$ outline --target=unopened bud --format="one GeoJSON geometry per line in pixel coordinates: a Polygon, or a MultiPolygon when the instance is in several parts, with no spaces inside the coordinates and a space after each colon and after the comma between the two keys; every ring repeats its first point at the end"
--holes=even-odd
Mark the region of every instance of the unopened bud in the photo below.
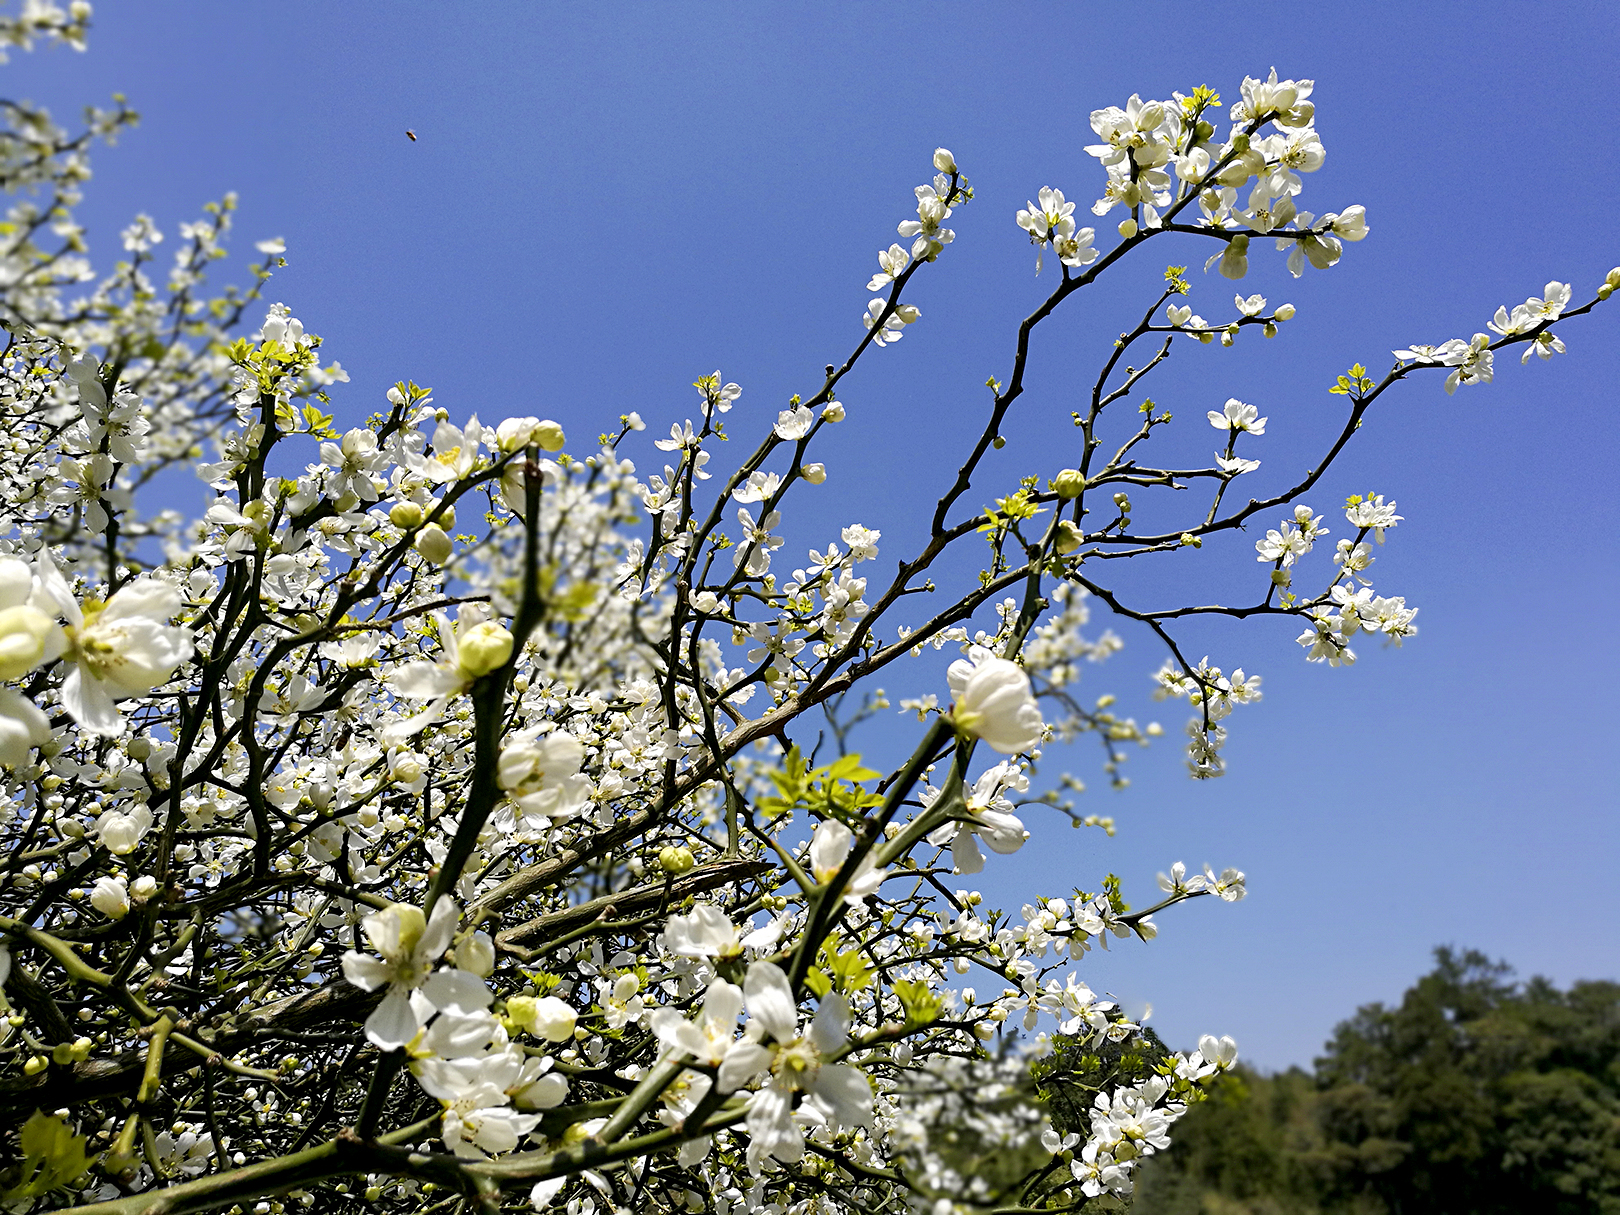
{"type": "Polygon", "coordinates": [[[1290,303],[1286,303],[1277,307],[1274,311],[1274,319],[1279,322],[1285,322],[1290,320],[1295,316],[1296,312],[1295,306],[1290,303]]]}
{"type": "Polygon", "coordinates": [[[472,934],[457,945],[455,953],[456,964],[459,968],[470,972],[481,978],[486,978],[495,970],[496,958],[494,943],[487,933],[479,931],[472,934]]]}
{"type": "Polygon", "coordinates": [[[661,849],[658,855],[659,866],[664,872],[673,876],[683,874],[693,869],[696,864],[694,855],[688,847],[671,845],[661,849]]]}
{"type": "Polygon", "coordinates": [[[532,440],[547,452],[560,451],[566,442],[563,428],[553,420],[543,420],[534,427],[532,440]]]}
{"type": "Polygon", "coordinates": [[[1057,553],[1065,555],[1074,551],[1079,547],[1082,541],[1082,533],[1075,523],[1069,520],[1063,520],[1058,523],[1055,545],[1057,553]]]}
{"type": "Polygon", "coordinates": [[[458,637],[458,664],[462,672],[470,678],[479,678],[505,664],[512,654],[515,638],[503,625],[494,621],[486,621],[476,625],[463,636],[458,637]]]}
{"type": "Polygon", "coordinates": [[[1134,219],[1127,218],[1118,225],[1118,231],[1120,236],[1125,239],[1130,239],[1137,235],[1139,230],[1138,225],[1134,219]]]}
{"type": "Polygon", "coordinates": [[[410,530],[420,525],[424,516],[424,512],[418,503],[411,501],[402,501],[392,506],[389,511],[389,519],[394,525],[402,530],[410,530]]]}
{"type": "Polygon", "coordinates": [[[811,484],[818,485],[826,481],[826,472],[824,464],[818,462],[804,465],[800,470],[801,476],[811,484]]]}
{"type": "Polygon", "coordinates": [[[1051,488],[1061,499],[1071,500],[1080,496],[1086,487],[1086,477],[1077,469],[1069,468],[1059,472],[1050,482],[1051,488]]]}
{"type": "Polygon", "coordinates": [[[0,680],[18,679],[44,659],[47,640],[52,631],[53,621],[44,613],[29,605],[21,604],[0,610],[0,680]]]}
{"type": "Polygon", "coordinates": [[[453,550],[452,541],[446,532],[436,524],[429,524],[420,531],[413,545],[424,559],[435,565],[442,565],[450,556],[453,550]]]}
{"type": "Polygon", "coordinates": [[[936,149],[933,155],[933,164],[937,171],[948,174],[954,174],[958,172],[957,166],[952,154],[948,149],[941,147],[936,149]]]}

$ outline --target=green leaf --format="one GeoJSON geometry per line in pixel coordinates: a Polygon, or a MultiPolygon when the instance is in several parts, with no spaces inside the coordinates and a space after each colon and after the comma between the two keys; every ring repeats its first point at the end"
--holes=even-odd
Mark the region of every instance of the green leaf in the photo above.
{"type": "Polygon", "coordinates": [[[906,1028],[919,1028],[936,1021],[942,1006],[942,1001],[923,981],[900,979],[893,984],[893,991],[900,1001],[906,1017],[906,1028]]]}
{"type": "Polygon", "coordinates": [[[23,1126],[20,1135],[20,1144],[24,1157],[15,1181],[0,1197],[4,1202],[18,1202],[72,1186],[88,1169],[91,1162],[86,1153],[87,1137],[74,1134],[70,1126],[61,1118],[36,1111],[23,1126]]]}

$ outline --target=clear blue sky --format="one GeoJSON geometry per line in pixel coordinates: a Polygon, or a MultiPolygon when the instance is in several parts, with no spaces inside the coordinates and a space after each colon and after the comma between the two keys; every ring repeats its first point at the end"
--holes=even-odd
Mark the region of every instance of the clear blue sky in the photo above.
{"type": "MultiPolygon", "coordinates": [[[[82,216],[102,265],[117,257],[116,230],[142,210],[168,230],[227,189],[241,192],[235,279],[256,238],[285,236],[291,261],[272,286],[352,373],[339,418],[362,419],[399,377],[429,384],[455,416],[549,413],[582,437],[635,408],[656,428],[689,413],[693,378],[719,367],[746,389],[734,430],[750,438],[857,338],[866,284],[937,144],[951,146],[979,194],[955,219],[958,241],[915,291],[924,322],[845,381],[852,420],[835,431],[817,527],[794,539],[800,551],[840,518],[883,528],[885,569],[908,548],[984,403],[984,377],[1007,372],[1013,327],[1047,290],[1012,213],[1047,183],[1089,203],[1101,174],[1083,153],[1092,108],[1207,83],[1231,99],[1244,73],[1313,77],[1327,161],[1299,201],[1316,212],[1365,203],[1373,233],[1331,271],[1294,282],[1259,241],[1245,288],[1300,307],[1277,341],[1178,353],[1154,397],[1190,421],[1235,394],[1274,419],[1258,451],[1278,480],[1305,465],[1341,408],[1323,389],[1355,359],[1383,367],[1391,348],[1467,335],[1556,276],[1585,298],[1620,254],[1612,214],[1620,176],[1610,125],[1619,10],[1610,4],[1411,3],[1332,6],[681,4],[172,3],[101,0],[90,52],[15,56],[4,89],[72,111],[127,91],[144,125],[115,149],[99,151],[82,216]]],[[[1236,715],[1223,781],[1188,782],[1174,740],[1133,758],[1134,788],[1117,796],[1095,780],[1088,807],[1120,819],[1115,841],[1035,818],[1036,841],[1014,858],[994,858],[980,885],[1001,906],[1118,871],[1138,903],[1154,896],[1153,873],[1178,858],[1246,868],[1253,894],[1235,908],[1203,901],[1162,917],[1162,936],[1087,966],[1091,984],[1157,1005],[1156,1025],[1175,1044],[1226,1031],[1262,1066],[1308,1062],[1336,1022],[1363,1001],[1397,998],[1439,942],[1474,946],[1561,981],[1619,975],[1614,604],[1620,303],[1560,329],[1571,354],[1446,397],[1434,378],[1385,399],[1313,505],[1321,511],[1368,487],[1395,496],[1407,520],[1380,555],[1378,587],[1421,606],[1421,635],[1399,653],[1369,646],[1353,671],[1307,667],[1288,626],[1212,626],[1189,649],[1265,675],[1265,703],[1236,715]]],[[[1068,449],[1071,375],[1094,366],[1168,259],[1195,264],[1194,308],[1224,316],[1231,286],[1199,272],[1205,248],[1154,253],[1062,313],[1037,342],[1032,380],[982,498],[1068,449]]],[[[1138,603],[1226,594],[1254,563],[1237,549],[1132,579],[1138,603]]],[[[1087,682],[1177,733],[1185,714],[1146,697],[1159,651],[1123,627],[1130,647],[1087,682]]],[[[893,696],[938,686],[932,665],[887,680],[893,696]]]]}

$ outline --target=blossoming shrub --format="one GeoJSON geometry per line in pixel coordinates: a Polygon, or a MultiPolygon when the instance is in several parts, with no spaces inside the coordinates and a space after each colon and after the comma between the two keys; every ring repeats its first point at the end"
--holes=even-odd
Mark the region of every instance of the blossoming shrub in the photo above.
{"type": "MultiPolygon", "coordinates": [[[[1402,520],[1382,495],[1350,498],[1332,562],[1309,563],[1329,519],[1302,502],[1386,391],[1438,368],[1449,389],[1489,381],[1495,351],[1561,352],[1549,324],[1591,310],[1556,282],[1474,338],[1405,349],[1379,378],[1357,366],[1329,390],[1345,398],[1343,430],[1312,470],[1273,493],[1226,504],[1271,419],[1237,399],[1207,413],[1221,444],[1208,468],[1154,468],[1147,451],[1170,414],[1115,415],[1172,348],[1274,333],[1294,310],[1240,294],[1228,319],[1194,316],[1182,268],[1156,280],[1098,375],[1073,459],[1003,484],[983,466],[1022,395],[1031,332],[1105,271],[1143,265],[1145,243],[1213,246],[1210,268],[1239,279],[1255,236],[1274,239],[1296,273],[1332,265],[1368,228],[1359,206],[1317,217],[1296,208],[1303,175],[1321,164],[1309,81],[1246,79],[1228,112],[1209,89],[1095,112],[1102,214],[1123,207],[1116,237],[1077,227],[1073,204],[1048,187],[1015,220],[1056,263],[1052,294],[1018,330],[1010,366],[918,550],[877,574],[882,530],[854,520],[794,569],[781,539],[782,512],[828,478],[811,453],[826,427],[864,420],[838,393],[856,364],[922,320],[903,294],[947,252],[970,184],[944,148],[880,262],[850,353],[776,413],[755,450],[729,472],[710,465],[722,419],[744,395],[716,371],[643,469],[625,455],[643,421],[628,413],[594,443],[571,443],[553,420],[454,416],[402,381],[363,426],[335,427],[343,370],[288,308],[261,301],[284,247],[267,240],[251,289],[207,295],[203,270],[221,255],[231,200],[187,226],[165,277],[155,267],[163,233],[144,217],[124,232],[125,261],[96,279],[71,216],[90,141],[122,130],[129,110],[93,111],[77,136],[14,104],[0,133],[0,173],[14,200],[0,242],[0,409],[0,823],[7,862],[0,890],[0,1112],[17,1133],[4,1201],[103,1212],[516,1209],[825,1212],[992,1206],[1113,1210],[1203,1085],[1237,1057],[1230,1038],[1166,1052],[1074,969],[1095,944],[1155,936],[1154,912],[1195,897],[1242,898],[1242,872],[1166,873],[1158,906],[1130,911],[1113,876],[1000,913],[955,884],[1050,828],[1024,806],[1068,814],[1042,750],[1090,731],[1110,769],[1151,731],[1074,697],[1079,663],[1109,657],[1119,638],[1086,634],[1093,601],[1149,626],[1166,648],[1162,693],[1189,700],[1192,774],[1218,775],[1226,715],[1258,695],[1259,678],[1188,660],[1173,631],[1190,612],[1293,618],[1309,660],[1348,664],[1361,634],[1410,637],[1414,610],[1370,587],[1371,545],[1402,520]],[[1176,552],[1226,530],[1277,521],[1258,543],[1257,603],[1141,611],[1110,589],[1112,560],[1176,552]],[[887,707],[876,677],[947,643],[963,650],[935,692],[904,703],[919,719],[910,758],[883,774],[843,749],[851,728],[887,707]],[[149,501],[155,477],[189,464],[216,495],[199,520],[149,501]],[[1184,523],[1157,533],[1132,525],[1132,494],[1189,488],[1184,523]],[[946,553],[982,553],[981,577],[952,586],[946,553]],[[824,726],[840,741],[836,757],[803,750],[824,726]]],[[[88,7],[29,3],[0,38],[81,40],[88,7]]]]}

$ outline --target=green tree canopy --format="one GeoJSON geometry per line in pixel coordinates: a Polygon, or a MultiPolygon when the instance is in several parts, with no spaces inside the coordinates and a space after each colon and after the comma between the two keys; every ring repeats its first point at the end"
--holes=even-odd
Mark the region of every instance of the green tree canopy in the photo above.
{"type": "Polygon", "coordinates": [[[1143,1215],[1290,1215],[1320,1212],[1390,1215],[1603,1215],[1620,1211],[1620,983],[1579,981],[1564,991],[1542,977],[1516,985],[1510,968],[1477,952],[1440,948],[1434,970],[1417,981],[1395,1008],[1370,1003],[1338,1026],[1312,1076],[1299,1069],[1267,1077],[1242,1068],[1218,1084],[1213,1096],[1185,1119],[1173,1149],[1145,1171],[1135,1208],[1143,1215]]]}

